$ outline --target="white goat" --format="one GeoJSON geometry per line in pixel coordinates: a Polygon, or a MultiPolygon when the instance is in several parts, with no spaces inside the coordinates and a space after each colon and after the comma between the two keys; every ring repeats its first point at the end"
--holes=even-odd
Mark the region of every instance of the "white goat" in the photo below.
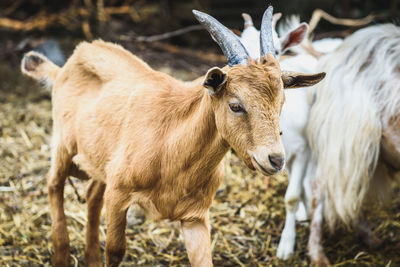
{"type": "MultiPolygon", "coordinates": [[[[312,166],[307,165],[310,161],[310,151],[305,134],[305,130],[308,119],[310,106],[307,96],[307,88],[299,88],[301,89],[285,92],[285,104],[283,107],[280,119],[281,128],[283,133],[282,138],[287,159],[287,168],[289,175],[289,184],[285,196],[286,217],[285,224],[277,252],[277,256],[282,259],[287,259],[293,255],[296,235],[295,231],[296,211],[298,220],[305,220],[309,218],[311,199],[311,174],[312,166]]],[[[275,47],[280,47],[279,55],[289,48],[296,48],[298,55],[280,61],[282,66],[301,72],[308,73],[313,72],[317,66],[318,60],[309,54],[305,50],[295,46],[303,41],[307,34],[308,25],[300,22],[298,17],[294,16],[285,22],[285,27],[280,27],[280,31],[285,38],[279,38],[275,30],[274,39],[275,47]]],[[[250,15],[244,14],[245,28],[240,39],[249,52],[250,56],[254,55],[254,59],[258,58],[259,44],[259,32],[254,28],[250,15]]],[[[342,41],[341,39],[325,39],[313,42],[314,47],[318,52],[326,53],[335,49],[342,41]]],[[[275,29],[276,23],[280,16],[275,13],[273,28],[275,29]]]]}
{"type": "Polygon", "coordinates": [[[321,59],[318,69],[326,71],[327,77],[321,85],[313,88],[310,92],[314,100],[307,126],[307,134],[312,153],[312,158],[315,165],[315,175],[313,179],[313,197],[315,197],[315,208],[312,220],[309,242],[309,253],[313,261],[320,265],[329,265],[329,261],[322,250],[322,223],[324,218],[332,232],[338,220],[354,228],[366,243],[372,247],[379,245],[380,241],[375,237],[365,221],[362,211],[363,204],[368,200],[375,200],[374,195],[382,201],[390,195],[390,181],[387,170],[400,170],[400,63],[400,28],[390,24],[385,24],[364,28],[349,36],[335,52],[321,59]]]}

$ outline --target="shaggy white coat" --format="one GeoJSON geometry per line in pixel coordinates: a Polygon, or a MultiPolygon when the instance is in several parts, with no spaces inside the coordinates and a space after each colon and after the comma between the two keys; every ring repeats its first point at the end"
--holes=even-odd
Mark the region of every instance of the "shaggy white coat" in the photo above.
{"type": "Polygon", "coordinates": [[[323,81],[315,86],[311,93],[314,100],[310,113],[307,129],[307,134],[312,151],[312,157],[316,167],[315,181],[318,186],[321,198],[323,202],[324,218],[332,231],[338,219],[348,225],[355,225],[359,218],[362,206],[372,188],[382,200],[389,190],[387,175],[374,175],[378,164],[382,129],[392,114],[398,114],[400,106],[400,28],[390,24],[385,24],[364,28],[349,36],[337,50],[331,54],[322,58],[317,69],[328,73],[323,81]]]}

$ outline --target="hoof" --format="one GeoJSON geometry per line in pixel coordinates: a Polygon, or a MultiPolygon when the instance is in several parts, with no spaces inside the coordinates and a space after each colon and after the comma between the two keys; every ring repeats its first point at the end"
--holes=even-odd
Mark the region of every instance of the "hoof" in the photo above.
{"type": "Polygon", "coordinates": [[[294,253],[295,237],[292,235],[282,234],[282,237],[279,243],[279,245],[277,251],[277,256],[279,259],[286,260],[292,257],[294,253]]]}

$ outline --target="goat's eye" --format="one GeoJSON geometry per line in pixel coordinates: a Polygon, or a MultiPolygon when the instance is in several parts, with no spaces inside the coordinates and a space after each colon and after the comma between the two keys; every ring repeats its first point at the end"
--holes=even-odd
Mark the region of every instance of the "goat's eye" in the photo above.
{"type": "Polygon", "coordinates": [[[281,130],[280,133],[281,137],[283,133],[281,130]]]}
{"type": "Polygon", "coordinates": [[[235,113],[245,113],[245,111],[243,107],[242,108],[241,104],[237,103],[230,103],[229,106],[230,110],[235,113]]]}

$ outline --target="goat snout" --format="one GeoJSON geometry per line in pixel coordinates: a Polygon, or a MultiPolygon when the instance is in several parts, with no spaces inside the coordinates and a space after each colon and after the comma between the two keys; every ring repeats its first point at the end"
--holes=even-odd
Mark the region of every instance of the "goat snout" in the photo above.
{"type": "Polygon", "coordinates": [[[276,155],[269,155],[268,158],[272,167],[277,171],[283,170],[282,169],[284,165],[284,159],[283,155],[279,155],[275,154],[276,155]]]}
{"type": "Polygon", "coordinates": [[[256,149],[256,151],[251,153],[252,161],[254,167],[263,173],[267,175],[272,175],[280,171],[284,168],[285,162],[285,156],[283,151],[277,150],[280,152],[275,152],[271,153],[271,149],[268,149],[268,147],[260,147],[256,149]]]}

